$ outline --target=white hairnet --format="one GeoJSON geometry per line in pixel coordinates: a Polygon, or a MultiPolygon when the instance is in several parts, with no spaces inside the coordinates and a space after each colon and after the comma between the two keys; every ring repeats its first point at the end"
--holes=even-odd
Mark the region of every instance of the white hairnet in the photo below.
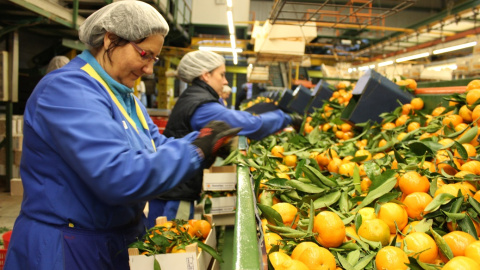
{"type": "Polygon", "coordinates": [[[116,2],[106,5],[89,16],[79,28],[79,39],[84,43],[94,48],[102,45],[105,33],[110,32],[120,37],[129,41],[133,41],[142,39],[154,34],[160,34],[165,36],[169,32],[169,27],[167,23],[160,13],[152,6],[144,2],[132,0],[125,0],[116,2]]]}
{"type": "Polygon", "coordinates": [[[48,73],[59,68],[60,68],[68,63],[69,63],[70,59],[68,57],[64,56],[56,56],[52,58],[49,63],[46,70],[46,73],[48,73]]]}
{"type": "Polygon", "coordinates": [[[209,51],[205,51],[199,50],[197,51],[189,52],[182,58],[177,68],[177,75],[181,80],[185,82],[190,83],[196,78],[200,76],[205,72],[209,72],[219,67],[225,63],[224,57],[216,53],[209,51]]]}

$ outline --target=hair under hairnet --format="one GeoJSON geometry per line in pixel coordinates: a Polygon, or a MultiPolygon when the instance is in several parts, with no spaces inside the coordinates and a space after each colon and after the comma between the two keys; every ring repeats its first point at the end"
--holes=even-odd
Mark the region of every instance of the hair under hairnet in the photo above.
{"type": "Polygon", "coordinates": [[[104,35],[109,32],[129,41],[133,41],[142,39],[154,34],[167,35],[169,28],[168,24],[159,12],[149,4],[140,1],[130,0],[116,2],[106,5],[89,16],[79,28],[79,39],[84,43],[94,48],[101,46],[103,43],[104,35]]]}
{"type": "Polygon", "coordinates": [[[48,73],[59,68],[60,68],[68,63],[69,63],[70,59],[68,57],[64,56],[56,56],[52,58],[49,63],[46,70],[46,73],[48,73]]]}
{"type": "Polygon", "coordinates": [[[209,51],[205,51],[199,50],[197,51],[189,52],[182,58],[177,68],[177,75],[181,80],[185,82],[190,83],[196,78],[200,76],[205,72],[209,72],[219,67],[225,63],[224,57],[216,53],[209,51]]]}

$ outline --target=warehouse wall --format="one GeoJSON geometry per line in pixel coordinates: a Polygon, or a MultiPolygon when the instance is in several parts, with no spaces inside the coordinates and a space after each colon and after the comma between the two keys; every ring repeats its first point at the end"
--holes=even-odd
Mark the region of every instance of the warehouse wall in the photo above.
{"type": "MultiPolygon", "coordinates": [[[[193,1],[192,6],[192,23],[195,24],[222,25],[227,25],[227,17],[226,13],[227,9],[226,0],[203,0],[201,1],[193,1]]],[[[250,4],[250,0],[233,0],[233,18],[235,23],[240,21],[245,22],[249,20],[250,4]]],[[[247,24],[234,23],[237,26],[247,26],[247,24]]]]}

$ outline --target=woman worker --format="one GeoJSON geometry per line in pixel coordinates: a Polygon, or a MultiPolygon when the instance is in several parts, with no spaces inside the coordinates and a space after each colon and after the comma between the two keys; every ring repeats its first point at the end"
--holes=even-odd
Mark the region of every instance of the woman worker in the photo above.
{"type": "Polygon", "coordinates": [[[168,139],[160,134],[138,99],[134,98],[132,88],[136,79],[145,74],[151,74],[169,28],[162,16],[151,5],[138,1],[119,1],[105,6],[88,17],[79,29],[79,37],[89,48],[65,66],[46,75],[38,84],[28,101],[24,116],[24,143],[20,170],[24,188],[24,196],[20,214],[15,223],[4,270],[21,269],[69,269],[129,269],[128,245],[146,232],[142,219],[145,202],[177,185],[187,178],[202,171],[206,160],[213,159],[216,150],[214,145],[221,145],[224,136],[233,135],[228,125],[219,121],[208,124],[206,128],[208,132],[193,133],[180,140],[168,139]]]}
{"type": "MultiPolygon", "coordinates": [[[[188,52],[181,60],[177,69],[177,76],[183,81],[191,84],[179,97],[172,111],[163,134],[168,137],[181,138],[193,131],[199,130],[212,120],[221,120],[233,127],[241,127],[242,131],[238,134],[258,140],[278,131],[289,125],[299,127],[303,120],[300,116],[288,115],[279,109],[256,116],[243,111],[230,110],[218,101],[224,88],[228,83],[225,77],[226,70],[224,58],[219,54],[209,51],[199,51],[188,52]]],[[[170,219],[175,218],[188,218],[193,216],[193,201],[199,198],[203,175],[200,171],[186,183],[178,186],[172,190],[164,193],[156,199],[149,202],[149,225],[154,224],[155,216],[166,216],[170,219]]]]}

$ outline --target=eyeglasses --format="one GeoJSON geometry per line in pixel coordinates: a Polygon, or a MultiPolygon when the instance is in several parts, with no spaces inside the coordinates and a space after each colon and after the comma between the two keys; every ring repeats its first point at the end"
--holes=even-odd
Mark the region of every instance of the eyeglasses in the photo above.
{"type": "Polygon", "coordinates": [[[150,53],[149,53],[142,49],[136,44],[134,42],[130,41],[129,43],[135,48],[140,55],[142,59],[142,60],[147,61],[151,61],[152,59],[154,64],[158,62],[159,60],[159,58],[155,56],[154,56],[150,53]]]}

